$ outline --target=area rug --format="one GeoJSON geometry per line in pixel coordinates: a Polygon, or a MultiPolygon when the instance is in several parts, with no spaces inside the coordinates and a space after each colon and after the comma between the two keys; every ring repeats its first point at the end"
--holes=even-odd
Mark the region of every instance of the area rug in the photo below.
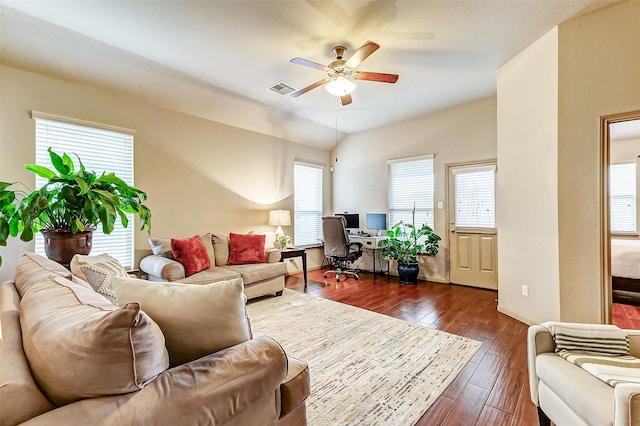
{"type": "Polygon", "coordinates": [[[481,345],[476,341],[340,303],[286,289],[283,295],[250,302],[247,307],[255,336],[268,335],[277,340],[288,354],[309,363],[311,378],[311,394],[307,400],[308,421],[311,426],[374,425],[413,425],[452,381],[481,345]]]}

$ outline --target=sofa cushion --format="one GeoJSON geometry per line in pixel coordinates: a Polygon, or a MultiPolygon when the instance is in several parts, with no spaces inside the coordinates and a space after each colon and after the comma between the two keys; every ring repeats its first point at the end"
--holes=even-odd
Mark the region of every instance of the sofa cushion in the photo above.
{"type": "Polygon", "coordinates": [[[212,241],[214,249],[215,257],[215,266],[223,266],[227,264],[229,259],[229,237],[224,234],[212,234],[212,241]]]}
{"type": "MultiPolygon", "coordinates": [[[[14,281],[17,289],[21,297],[33,286],[38,287],[42,279],[52,275],[56,275],[71,279],[73,274],[67,269],[58,263],[47,258],[30,252],[25,252],[21,258],[16,268],[14,276],[14,281]]],[[[86,284],[87,288],[90,285],[86,284]]]]}
{"type": "Polygon", "coordinates": [[[229,256],[228,265],[236,265],[262,263],[266,263],[265,246],[265,235],[261,234],[242,234],[230,233],[229,236],[230,242],[229,247],[229,256]]]}
{"type": "Polygon", "coordinates": [[[110,302],[115,303],[115,294],[111,285],[111,281],[114,276],[127,277],[128,273],[116,259],[107,254],[97,256],[75,255],[71,261],[70,267],[73,274],[90,284],[93,289],[107,298],[110,302]]]}
{"type": "Polygon", "coordinates": [[[304,362],[290,356],[288,356],[288,372],[280,387],[281,391],[281,417],[290,412],[300,403],[304,402],[310,393],[310,378],[308,365],[304,362]]]}
{"type": "Polygon", "coordinates": [[[175,281],[180,283],[189,284],[206,284],[233,279],[242,277],[239,273],[226,268],[218,267],[213,267],[197,273],[189,277],[175,281]]]}
{"type": "MultiPolygon", "coordinates": [[[[168,367],[168,355],[164,346],[164,339],[158,326],[134,302],[120,308],[110,303],[106,298],[83,285],[69,280],[59,275],[50,274],[26,286],[20,274],[16,274],[16,286],[25,289],[20,305],[20,320],[24,350],[36,382],[53,403],[61,405],[85,398],[131,392],[140,389],[168,367]]],[[[30,257],[23,256],[17,269],[24,269],[26,263],[35,263],[30,257]]]]}
{"type": "Polygon", "coordinates": [[[243,284],[241,278],[202,285],[193,285],[178,283],[161,283],[135,279],[114,278],[113,282],[119,303],[139,302],[144,310],[157,322],[164,334],[172,366],[180,365],[251,339],[251,332],[245,309],[245,298],[243,294],[243,284]]]}
{"type": "Polygon", "coordinates": [[[26,356],[23,349],[22,338],[19,317],[19,309],[20,299],[17,291],[13,283],[8,282],[0,284],[0,310],[1,314],[0,327],[0,412],[0,425],[13,425],[21,423],[50,410],[54,407],[37,386],[32,376],[26,356]]]}
{"type": "Polygon", "coordinates": [[[283,276],[287,274],[287,266],[283,263],[279,262],[277,263],[268,263],[226,266],[223,268],[240,274],[246,286],[262,281],[271,279],[279,276],[283,276]]]}
{"type": "Polygon", "coordinates": [[[200,236],[196,235],[190,238],[180,239],[171,239],[171,246],[175,259],[183,265],[185,270],[185,277],[188,277],[196,273],[209,268],[211,265],[210,258],[205,245],[200,236]]]}
{"type": "Polygon", "coordinates": [[[544,353],[536,356],[536,370],[539,378],[556,395],[560,396],[565,404],[572,408],[572,411],[578,414],[586,424],[610,424],[614,416],[614,389],[577,366],[552,353],[544,353]]]}

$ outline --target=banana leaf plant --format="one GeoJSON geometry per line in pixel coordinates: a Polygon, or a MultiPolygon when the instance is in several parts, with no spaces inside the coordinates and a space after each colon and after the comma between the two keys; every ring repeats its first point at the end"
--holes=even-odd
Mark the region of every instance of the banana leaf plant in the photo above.
{"type": "Polygon", "coordinates": [[[101,225],[104,234],[110,234],[113,230],[117,219],[127,228],[129,220],[126,213],[136,214],[139,218],[140,229],[150,232],[151,224],[151,210],[142,203],[147,197],[146,193],[129,185],[113,173],[102,173],[99,177],[94,171],[88,171],[78,156],[79,169],[75,167],[72,158],[65,153],[58,155],[49,147],[51,163],[55,170],[35,164],[24,165],[26,169],[48,180],[41,188],[31,192],[20,182],[0,182],[0,246],[6,246],[8,238],[19,236],[22,241],[31,241],[35,233],[41,230],[56,229],[70,230],[74,233],[81,231],[94,229],[101,225]]]}

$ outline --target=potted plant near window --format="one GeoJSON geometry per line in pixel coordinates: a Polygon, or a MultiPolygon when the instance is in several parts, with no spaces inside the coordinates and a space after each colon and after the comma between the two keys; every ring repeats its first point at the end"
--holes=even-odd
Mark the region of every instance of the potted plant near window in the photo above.
{"type": "Polygon", "coordinates": [[[139,217],[141,228],[150,232],[151,220],[151,210],[141,203],[147,198],[146,193],[129,185],[112,173],[103,173],[99,176],[94,172],[86,170],[79,157],[79,167],[76,171],[73,160],[66,153],[60,156],[49,147],[48,152],[55,171],[43,166],[28,163],[25,168],[48,180],[41,188],[31,192],[20,189],[20,183],[0,182],[0,245],[5,246],[8,238],[19,236],[22,241],[32,241],[35,232],[41,232],[45,239],[45,250],[48,257],[67,266],[75,253],[86,254],[90,253],[92,232],[100,224],[105,235],[112,233],[118,217],[124,227],[128,226],[127,213],[133,213],[139,217]]]}
{"type": "Polygon", "coordinates": [[[387,231],[388,239],[380,241],[378,245],[381,250],[382,257],[386,260],[393,260],[397,261],[397,268],[400,284],[417,284],[417,280],[419,269],[418,256],[423,255],[434,256],[438,253],[441,237],[436,234],[428,225],[424,224],[420,227],[416,229],[415,222],[415,208],[412,215],[412,224],[408,224],[400,222],[387,231]]]}

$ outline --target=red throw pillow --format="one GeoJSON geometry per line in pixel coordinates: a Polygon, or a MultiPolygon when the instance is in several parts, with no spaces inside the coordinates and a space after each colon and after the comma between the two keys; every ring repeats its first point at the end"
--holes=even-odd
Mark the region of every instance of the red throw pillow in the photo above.
{"type": "Polygon", "coordinates": [[[266,263],[265,248],[265,235],[261,234],[240,234],[230,233],[230,251],[228,265],[235,265],[259,263],[266,263]]]}
{"type": "Polygon", "coordinates": [[[196,273],[210,268],[211,264],[209,255],[205,246],[200,236],[196,234],[194,237],[183,239],[171,239],[171,247],[175,260],[179,262],[184,266],[186,278],[196,273]]]}

